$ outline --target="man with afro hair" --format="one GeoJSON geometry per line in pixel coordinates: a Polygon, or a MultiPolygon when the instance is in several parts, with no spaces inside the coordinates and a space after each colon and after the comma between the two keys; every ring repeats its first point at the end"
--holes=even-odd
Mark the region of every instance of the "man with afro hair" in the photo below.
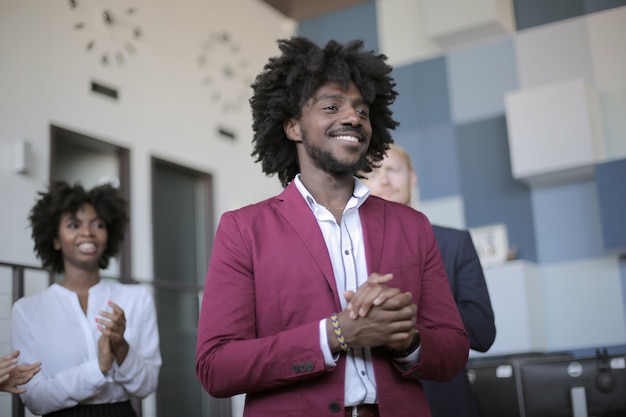
{"type": "Polygon", "coordinates": [[[343,44],[330,40],[323,48],[301,36],[278,41],[281,55],[270,59],[252,85],[253,153],[266,175],[277,175],[285,190],[273,198],[221,215],[206,279],[198,330],[196,373],[206,391],[217,398],[246,393],[245,416],[342,416],[427,417],[431,414],[419,379],[447,380],[459,372],[467,361],[469,342],[448,284],[446,272],[428,219],[415,209],[372,196],[356,174],[370,172],[382,160],[392,140],[389,130],[397,127],[389,108],[397,95],[386,56],[363,50],[363,41],[357,40],[343,44]]]}

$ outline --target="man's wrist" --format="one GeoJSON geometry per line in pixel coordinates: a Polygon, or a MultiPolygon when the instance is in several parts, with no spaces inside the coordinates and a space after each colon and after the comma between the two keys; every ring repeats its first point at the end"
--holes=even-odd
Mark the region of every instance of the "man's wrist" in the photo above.
{"type": "Polygon", "coordinates": [[[419,348],[421,339],[419,331],[414,328],[412,337],[411,342],[408,347],[400,351],[389,348],[387,349],[391,358],[397,359],[406,357],[413,353],[419,348]]]}
{"type": "Polygon", "coordinates": [[[338,317],[337,313],[333,313],[330,319],[334,334],[336,338],[339,348],[343,351],[348,351],[348,346],[347,344],[341,328],[339,324],[338,317]]]}

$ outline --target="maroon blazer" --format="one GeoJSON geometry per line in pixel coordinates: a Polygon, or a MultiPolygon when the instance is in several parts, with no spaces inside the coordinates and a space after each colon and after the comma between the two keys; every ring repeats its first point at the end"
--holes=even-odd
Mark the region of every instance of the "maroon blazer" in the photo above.
{"type": "MultiPolygon", "coordinates": [[[[344,405],[345,353],[341,355],[336,367],[326,368],[319,338],[319,321],[341,310],[330,257],[316,218],[292,182],[279,196],[222,215],[216,234],[205,285],[198,329],[196,373],[206,391],[216,397],[226,397],[247,392],[244,416],[342,416],[344,405]]],[[[416,328],[421,332],[421,359],[409,370],[401,371],[381,347],[372,349],[379,405],[381,416],[426,417],[431,415],[419,379],[448,380],[462,370],[468,358],[469,342],[451,292],[443,262],[429,222],[423,214],[409,207],[371,196],[359,208],[363,230],[368,272],[393,273],[394,279],[388,284],[411,292],[418,307],[416,328]]]]}

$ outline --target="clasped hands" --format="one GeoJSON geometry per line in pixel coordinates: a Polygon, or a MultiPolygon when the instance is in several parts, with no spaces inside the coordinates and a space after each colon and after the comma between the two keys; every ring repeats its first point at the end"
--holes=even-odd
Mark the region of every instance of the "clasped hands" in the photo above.
{"type": "MultiPolygon", "coordinates": [[[[401,292],[398,288],[394,288],[384,285],[393,278],[393,274],[386,274],[372,273],[364,284],[355,291],[345,291],[344,296],[348,303],[347,308],[338,314],[338,321],[348,346],[363,346],[368,347],[385,346],[390,349],[400,351],[405,349],[411,344],[416,318],[417,306],[412,301],[412,294],[408,292],[401,292]]],[[[336,353],[339,349],[333,336],[331,343],[331,349],[336,353]]]]}
{"type": "Polygon", "coordinates": [[[99,352],[98,356],[100,369],[103,373],[110,370],[115,359],[120,366],[126,357],[129,347],[128,343],[124,338],[124,334],[126,327],[126,322],[123,310],[116,304],[110,301],[109,304],[113,310],[112,312],[100,311],[101,318],[95,318],[98,324],[98,328],[102,334],[98,340],[98,346],[99,352]]]}

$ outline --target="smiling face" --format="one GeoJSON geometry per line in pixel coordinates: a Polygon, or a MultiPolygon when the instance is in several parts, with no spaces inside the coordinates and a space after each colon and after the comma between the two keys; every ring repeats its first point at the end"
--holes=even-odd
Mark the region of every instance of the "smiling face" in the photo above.
{"type": "Polygon", "coordinates": [[[285,131],[288,138],[298,143],[298,154],[301,172],[311,169],[319,170],[337,177],[351,176],[364,166],[367,151],[372,134],[372,130],[369,118],[369,107],[354,84],[350,83],[348,89],[343,89],[340,83],[333,82],[327,82],[317,89],[304,106],[299,119],[289,119],[285,124],[285,131]]]}
{"type": "Polygon", "coordinates": [[[97,215],[94,207],[90,204],[84,204],[74,213],[63,213],[58,228],[58,236],[54,240],[53,244],[55,249],[62,251],[66,272],[70,266],[74,268],[93,271],[99,269],[99,261],[106,249],[108,236],[105,222],[97,215]]]}
{"type": "Polygon", "coordinates": [[[400,151],[392,144],[379,168],[376,168],[373,172],[366,174],[367,179],[362,179],[373,195],[392,201],[407,205],[411,204],[411,192],[412,188],[417,182],[417,176],[412,168],[408,154],[400,151]]]}

